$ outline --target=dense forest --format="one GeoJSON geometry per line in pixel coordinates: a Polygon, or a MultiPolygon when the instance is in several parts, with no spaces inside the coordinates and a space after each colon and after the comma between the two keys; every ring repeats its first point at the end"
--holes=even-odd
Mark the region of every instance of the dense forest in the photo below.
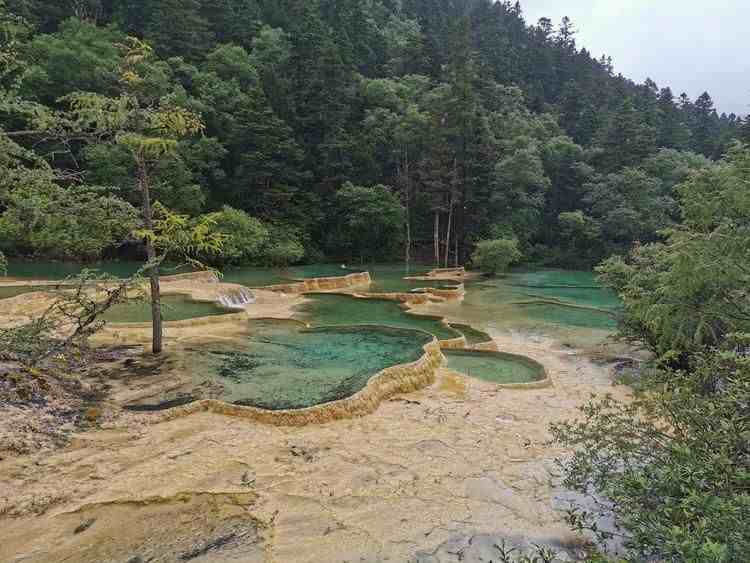
{"type": "Polygon", "coordinates": [[[6,0],[0,2],[2,37],[0,88],[0,250],[9,255],[85,260],[140,254],[142,245],[132,234],[141,224],[139,180],[146,178],[159,209],[192,218],[207,217],[228,237],[220,261],[248,263],[284,263],[330,259],[405,259],[450,265],[466,263],[479,240],[514,238],[526,258],[545,264],[590,265],[633,244],[651,242],[680,219],[675,186],[723,155],[736,139],[750,136],[750,121],[717,112],[708,92],[693,100],[649,80],[639,85],[616,73],[609,57],[596,58],[577,45],[573,23],[565,19],[557,29],[547,18],[529,26],[518,3],[483,0],[226,0],[72,1],[6,0]],[[136,136],[169,140],[169,147],[138,156],[131,141],[136,136]],[[154,115],[174,125],[154,133],[154,115]]]}

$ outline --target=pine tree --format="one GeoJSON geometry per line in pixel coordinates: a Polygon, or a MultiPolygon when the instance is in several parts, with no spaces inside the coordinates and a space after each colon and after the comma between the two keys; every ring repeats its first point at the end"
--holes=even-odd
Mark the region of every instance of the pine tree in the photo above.
{"type": "Polygon", "coordinates": [[[152,4],[152,8],[145,25],[144,36],[155,44],[158,53],[164,57],[182,57],[189,60],[199,60],[215,46],[215,38],[210,28],[209,23],[201,13],[202,6],[199,0],[160,0],[152,4]]]}
{"type": "Polygon", "coordinates": [[[694,103],[694,121],[695,119],[692,149],[696,152],[701,153],[708,157],[712,157],[716,156],[717,146],[717,139],[719,131],[718,122],[718,117],[715,110],[713,101],[708,92],[704,92],[694,103]]]}

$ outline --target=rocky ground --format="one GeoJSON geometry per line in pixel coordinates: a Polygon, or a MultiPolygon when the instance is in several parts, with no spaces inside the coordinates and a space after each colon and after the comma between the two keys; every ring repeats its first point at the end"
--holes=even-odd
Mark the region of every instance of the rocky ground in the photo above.
{"type": "Polygon", "coordinates": [[[491,384],[442,372],[436,384],[424,390],[387,401],[372,416],[301,428],[275,428],[206,412],[154,425],[154,414],[127,414],[97,422],[99,429],[75,433],[68,448],[4,457],[0,462],[0,561],[27,562],[251,561],[276,562],[497,562],[504,541],[510,545],[551,544],[573,558],[580,549],[580,540],[569,533],[562,520],[564,504],[554,460],[566,453],[548,444],[548,423],[572,417],[591,393],[627,394],[625,388],[612,386],[609,369],[544,339],[498,331],[494,336],[501,350],[530,356],[544,364],[555,382],[552,388],[537,390],[500,390],[491,384]]]}

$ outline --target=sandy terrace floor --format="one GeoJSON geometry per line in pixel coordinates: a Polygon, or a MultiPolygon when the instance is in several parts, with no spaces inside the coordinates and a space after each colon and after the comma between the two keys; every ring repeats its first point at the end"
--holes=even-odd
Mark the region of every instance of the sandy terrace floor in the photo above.
{"type": "Polygon", "coordinates": [[[626,389],[612,386],[606,369],[542,339],[531,342],[516,334],[494,334],[501,350],[530,356],[546,365],[556,385],[549,389],[521,391],[501,390],[490,384],[442,373],[435,386],[387,401],[372,416],[302,428],[276,428],[212,414],[202,414],[151,425],[147,415],[127,415],[113,428],[78,436],[70,449],[33,457],[0,460],[0,562],[51,562],[239,561],[248,562],[420,562],[492,561],[498,541],[521,534],[528,541],[546,541],[553,545],[575,543],[556,508],[555,458],[566,453],[546,445],[548,423],[571,417],[592,392],[625,395],[626,389]]]}

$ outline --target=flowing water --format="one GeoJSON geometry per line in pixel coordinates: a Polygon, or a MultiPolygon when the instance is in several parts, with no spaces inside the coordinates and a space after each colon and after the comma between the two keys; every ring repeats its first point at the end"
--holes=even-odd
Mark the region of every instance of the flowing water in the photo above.
{"type": "Polygon", "coordinates": [[[541,365],[525,357],[497,352],[483,352],[456,350],[443,351],[449,368],[460,373],[494,383],[503,384],[530,383],[542,380],[545,376],[544,369],[541,365]]]}

